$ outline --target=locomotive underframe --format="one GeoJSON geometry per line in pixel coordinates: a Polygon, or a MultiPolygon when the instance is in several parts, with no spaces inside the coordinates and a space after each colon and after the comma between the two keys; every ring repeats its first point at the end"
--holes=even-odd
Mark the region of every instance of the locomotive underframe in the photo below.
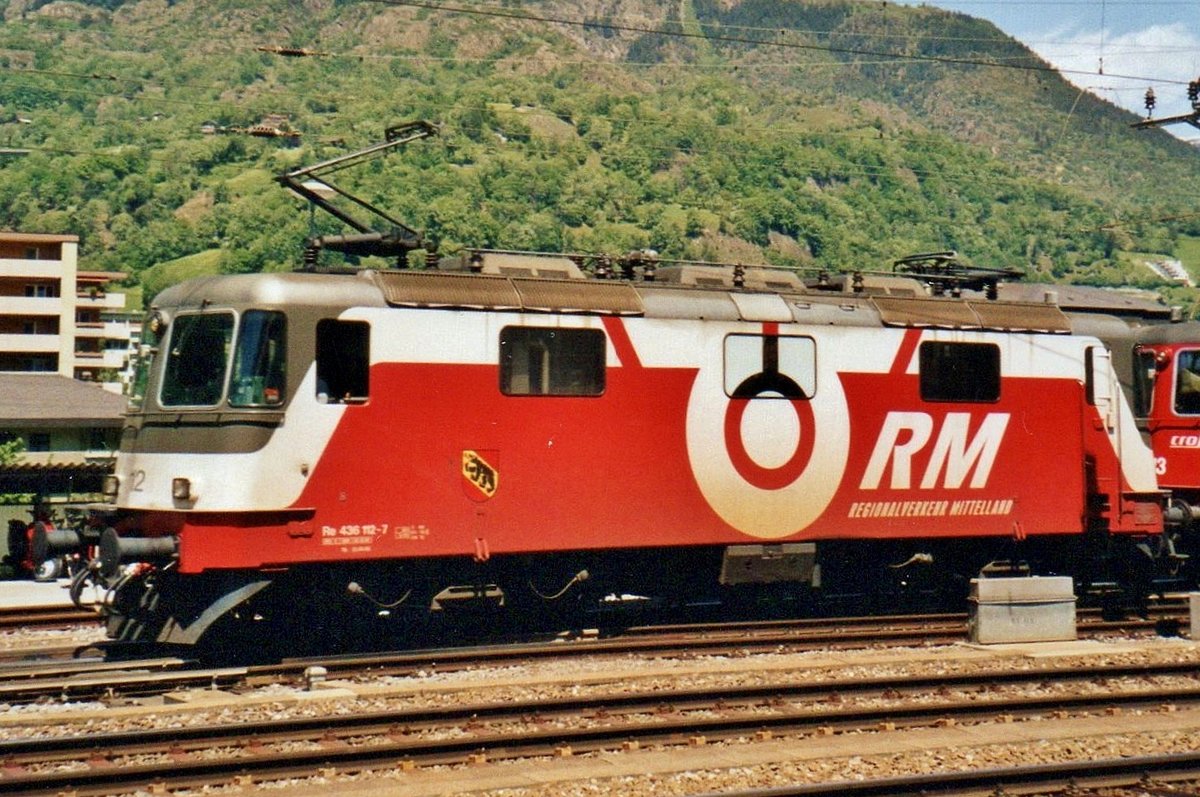
{"type": "Polygon", "coordinates": [[[780,617],[963,609],[971,580],[988,568],[1073,576],[1082,598],[1091,593],[1137,606],[1163,576],[1160,537],[1094,533],[1044,536],[1018,541],[1011,538],[915,540],[824,541],[815,543],[801,580],[771,577],[786,572],[768,562],[781,551],[773,546],[764,551],[763,577],[722,584],[721,573],[729,567],[730,547],[657,548],[498,556],[481,563],[466,557],[368,561],[297,566],[272,572],[241,570],[180,574],[170,565],[127,564],[109,583],[108,630],[113,639],[207,648],[226,658],[251,649],[263,655],[291,655],[427,642],[580,631],[585,628],[616,629],[644,623],[732,617],[780,617]]]}

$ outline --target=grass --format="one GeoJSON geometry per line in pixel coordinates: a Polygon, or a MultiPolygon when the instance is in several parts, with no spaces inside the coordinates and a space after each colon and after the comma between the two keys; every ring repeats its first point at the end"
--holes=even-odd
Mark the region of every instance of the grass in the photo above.
{"type": "Polygon", "coordinates": [[[1180,236],[1175,249],[1175,257],[1180,260],[1187,271],[1194,279],[1200,276],[1200,237],[1192,236],[1180,236]]]}
{"type": "Polygon", "coordinates": [[[152,296],[167,287],[191,278],[219,274],[222,255],[221,249],[212,249],[164,262],[145,270],[141,276],[141,282],[146,295],[152,296]]]}

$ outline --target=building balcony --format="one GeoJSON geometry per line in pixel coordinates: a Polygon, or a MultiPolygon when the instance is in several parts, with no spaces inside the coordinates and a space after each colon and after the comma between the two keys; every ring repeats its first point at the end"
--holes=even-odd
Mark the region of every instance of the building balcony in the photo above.
{"type": "Polygon", "coordinates": [[[76,322],[76,338],[101,339],[129,340],[131,331],[128,322],[103,322],[76,322]]]}
{"type": "Polygon", "coordinates": [[[104,352],[103,359],[106,368],[114,368],[118,369],[123,368],[127,365],[130,351],[121,349],[109,349],[104,352]]]}
{"type": "Polygon", "coordinates": [[[64,267],[62,260],[0,258],[0,279],[12,277],[29,278],[41,278],[62,279],[64,267]]]}
{"type": "Polygon", "coordinates": [[[95,352],[74,352],[74,368],[79,369],[83,368],[104,369],[110,368],[117,369],[123,368],[126,364],[129,351],[121,349],[110,349],[105,351],[95,352]]]}
{"type": "Polygon", "coordinates": [[[31,315],[46,316],[56,316],[60,315],[64,306],[62,298],[54,297],[0,296],[0,315],[10,315],[27,316],[31,315]]]}
{"type": "Polygon", "coordinates": [[[125,307],[125,293],[106,293],[98,292],[94,294],[87,292],[82,292],[77,295],[75,302],[77,307],[86,308],[94,308],[120,310],[125,307]]]}
{"type": "Polygon", "coordinates": [[[11,353],[58,353],[62,342],[61,336],[56,334],[0,334],[0,351],[11,353]]]}

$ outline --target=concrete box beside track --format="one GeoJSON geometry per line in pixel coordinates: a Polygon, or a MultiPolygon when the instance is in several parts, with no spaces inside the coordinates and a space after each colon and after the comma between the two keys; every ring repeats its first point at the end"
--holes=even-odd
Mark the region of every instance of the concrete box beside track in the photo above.
{"type": "Polygon", "coordinates": [[[1191,592],[1189,596],[1190,637],[1194,641],[1200,641],[1200,592],[1191,592]]]}
{"type": "Polygon", "coordinates": [[[971,580],[969,623],[969,638],[972,643],[985,644],[1061,641],[1076,639],[1076,600],[1071,577],[1025,577],[1021,578],[984,578],[971,580]]]}

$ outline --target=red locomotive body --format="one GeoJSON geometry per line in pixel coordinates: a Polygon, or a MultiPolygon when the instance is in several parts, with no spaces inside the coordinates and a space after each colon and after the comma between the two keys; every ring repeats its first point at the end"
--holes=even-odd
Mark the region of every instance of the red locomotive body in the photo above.
{"type": "Polygon", "coordinates": [[[705,270],[721,287],[696,287],[687,269],[661,269],[655,281],[582,279],[568,268],[552,279],[545,258],[536,276],[401,271],[236,276],[199,280],[167,290],[153,304],[162,342],[122,442],[112,506],[102,513],[101,567],[111,585],[110,632],[117,637],[193,643],[220,625],[348,628],[388,614],[392,621],[479,604],[529,615],[548,605],[568,622],[632,597],[670,602],[871,592],[919,582],[952,592],[994,559],[1020,557],[1044,572],[1070,572],[1085,582],[1110,578],[1114,563],[1163,531],[1162,503],[1153,464],[1100,341],[1070,333],[1070,320],[1053,305],[920,297],[909,279],[879,291],[831,295],[769,270],[741,285],[729,269],[705,270]]]}

